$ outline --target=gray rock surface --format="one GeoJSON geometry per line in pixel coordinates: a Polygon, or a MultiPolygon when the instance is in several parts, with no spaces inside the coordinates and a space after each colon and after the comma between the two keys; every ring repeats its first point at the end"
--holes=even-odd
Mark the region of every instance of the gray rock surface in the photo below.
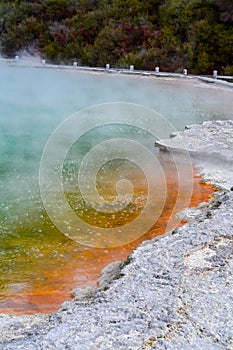
{"type": "Polygon", "coordinates": [[[202,169],[202,174],[207,182],[215,183],[222,188],[230,189],[232,185],[233,173],[233,120],[226,121],[208,121],[201,124],[196,124],[187,126],[185,132],[177,132],[172,135],[170,139],[157,141],[155,144],[163,150],[168,150],[178,151],[185,148],[190,154],[195,164],[202,169]]]}
{"type": "MultiPolygon", "coordinates": [[[[233,150],[232,135],[233,121],[216,124],[206,123],[202,126],[193,126],[182,133],[186,141],[186,146],[190,148],[197,164],[202,163],[204,171],[208,173],[208,179],[222,188],[211,202],[200,206],[196,209],[187,209],[186,214],[190,221],[185,225],[176,229],[164,236],[145,242],[134,251],[125,263],[116,263],[105,270],[112,283],[107,284],[104,276],[102,280],[102,286],[97,290],[90,289],[76,291],[76,296],[73,301],[64,303],[60,311],[52,315],[46,320],[43,315],[18,317],[1,316],[0,321],[2,350],[19,349],[31,349],[120,350],[168,349],[175,350],[228,350],[233,349],[233,191],[232,160],[233,150]],[[212,152],[218,153],[218,163],[225,166],[217,169],[221,172],[216,174],[216,164],[212,165],[212,152]],[[215,130],[211,149],[209,141],[211,129],[215,130]],[[33,317],[39,317],[35,323],[31,324],[33,317]],[[221,143],[222,137],[226,137],[225,141],[221,143]],[[204,161],[201,153],[204,149],[204,161]],[[24,323],[25,329],[21,328],[24,323]]],[[[169,147],[178,147],[176,136],[169,141],[169,147]]]]}

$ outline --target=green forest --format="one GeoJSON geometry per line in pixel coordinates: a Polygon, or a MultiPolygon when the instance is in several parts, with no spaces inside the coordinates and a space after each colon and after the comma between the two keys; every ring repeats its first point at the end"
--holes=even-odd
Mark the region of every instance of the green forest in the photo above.
{"type": "Polygon", "coordinates": [[[163,71],[181,72],[183,68],[187,68],[191,73],[202,74],[211,74],[215,68],[220,74],[233,75],[233,0],[149,0],[145,1],[133,0],[38,0],[24,1],[16,0],[12,1],[0,0],[0,52],[3,57],[13,57],[22,50],[26,50],[29,54],[38,54],[50,62],[69,64],[76,60],[79,65],[98,66],[104,66],[108,63],[113,67],[127,68],[131,63],[137,69],[153,70],[156,65],[163,71]]]}

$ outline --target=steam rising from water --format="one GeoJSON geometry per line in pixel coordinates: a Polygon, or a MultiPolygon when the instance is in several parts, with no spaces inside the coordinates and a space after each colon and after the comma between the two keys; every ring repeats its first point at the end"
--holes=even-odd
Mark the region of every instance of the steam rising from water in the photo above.
{"type": "MultiPolygon", "coordinates": [[[[185,125],[209,119],[225,119],[232,118],[233,105],[231,92],[205,88],[200,88],[200,84],[196,85],[187,81],[161,81],[146,78],[85,74],[72,71],[66,71],[43,69],[35,69],[31,67],[23,68],[16,64],[1,62],[0,67],[0,175],[1,202],[4,208],[6,199],[13,198],[17,200],[26,196],[32,192],[38,193],[38,174],[40,157],[45,144],[54,129],[68,116],[90,105],[112,101],[136,102],[154,109],[162,114],[179,129],[183,128],[185,125]]],[[[83,143],[83,153],[93,147],[95,138],[101,137],[101,131],[97,131],[97,136],[91,138],[83,143]]],[[[41,58],[28,56],[23,58],[32,64],[41,58]]],[[[147,142],[146,146],[153,150],[153,142],[146,138],[147,142]]]]}
{"type": "MultiPolygon", "coordinates": [[[[187,124],[198,123],[208,119],[227,119],[232,118],[233,105],[232,92],[214,89],[187,81],[176,81],[172,80],[164,81],[148,78],[87,74],[72,71],[29,67],[21,67],[20,62],[12,63],[0,62],[0,196],[1,200],[0,209],[0,246],[1,264],[0,268],[3,273],[3,283],[6,287],[9,279],[16,280],[18,275],[22,276],[20,264],[20,256],[25,260],[34,258],[43,265],[40,255],[49,246],[55,257],[60,261],[62,254],[59,249],[60,245],[66,245],[69,240],[56,230],[43,209],[39,194],[38,180],[39,165],[43,148],[54,129],[70,115],[92,105],[111,101],[137,103],[154,109],[171,121],[176,128],[181,129],[187,124]]],[[[120,137],[113,129],[106,130],[98,129],[95,134],[81,140],[81,146],[73,150],[77,159],[81,158],[100,141],[104,141],[109,134],[113,137],[120,137]]],[[[131,133],[156,155],[156,151],[153,146],[154,140],[147,135],[131,129],[131,133]]],[[[75,204],[69,193],[69,189],[74,189],[72,181],[64,185],[71,205],[75,208],[75,204]]],[[[26,285],[33,279],[31,273],[27,271],[26,285]]],[[[99,175],[104,177],[106,169],[101,167],[99,175]]],[[[72,166],[72,156],[69,163],[69,153],[66,165],[72,166]]],[[[33,59],[29,58],[30,65],[34,64],[33,59]]],[[[44,262],[45,271],[48,263],[44,262]]],[[[69,167],[69,175],[73,174],[69,167]]]]}
{"type": "MultiPolygon", "coordinates": [[[[233,108],[232,93],[226,91],[206,88],[200,88],[200,84],[196,85],[188,81],[159,81],[154,79],[105,75],[96,75],[71,71],[66,71],[43,69],[25,68],[18,66],[18,62],[15,64],[0,62],[0,160],[1,202],[5,203],[6,198],[20,198],[20,192],[23,198],[28,191],[38,191],[38,174],[40,157],[45,144],[54,129],[68,116],[90,105],[112,101],[136,102],[154,109],[162,114],[179,129],[183,128],[185,125],[209,119],[228,119],[233,117],[232,112],[233,108]]],[[[83,148],[93,147],[94,138],[85,141],[83,148]]],[[[40,59],[38,57],[27,56],[27,61],[32,63],[40,59]]],[[[148,141],[147,146],[153,148],[153,142],[148,141]]]]}

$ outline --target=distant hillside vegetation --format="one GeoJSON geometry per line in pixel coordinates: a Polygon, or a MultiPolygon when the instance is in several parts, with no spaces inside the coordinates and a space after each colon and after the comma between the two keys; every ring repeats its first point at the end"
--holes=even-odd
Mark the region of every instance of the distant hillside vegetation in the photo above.
{"type": "Polygon", "coordinates": [[[111,66],[126,67],[133,63],[136,69],[147,69],[152,70],[158,65],[164,71],[179,71],[186,67],[192,73],[211,74],[213,69],[217,69],[220,73],[233,75],[233,0],[144,0],[50,0],[12,1],[0,0],[0,53],[6,57],[12,57],[21,50],[26,50],[30,53],[38,53],[50,61],[56,63],[69,63],[76,60],[80,65],[97,66],[104,66],[109,62],[111,66]]]}

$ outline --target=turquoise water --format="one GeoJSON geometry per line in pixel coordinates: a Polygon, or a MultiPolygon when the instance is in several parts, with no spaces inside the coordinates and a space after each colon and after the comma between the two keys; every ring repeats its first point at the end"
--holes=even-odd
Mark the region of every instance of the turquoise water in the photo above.
{"type": "MultiPolygon", "coordinates": [[[[51,251],[55,261],[65,264],[74,248],[70,246],[69,240],[54,227],[46,216],[39,194],[38,178],[39,166],[42,152],[49,137],[55,128],[63,121],[74,113],[90,106],[110,102],[127,102],[139,104],[153,109],[160,113],[171,122],[179,131],[189,124],[202,122],[206,120],[227,119],[233,118],[233,106],[232,91],[218,89],[196,82],[169,79],[165,80],[141,77],[105,74],[84,73],[66,70],[10,66],[6,64],[0,64],[0,189],[1,193],[0,210],[0,269],[1,273],[0,280],[1,288],[4,292],[0,295],[0,299],[20,290],[24,290],[29,283],[44,282],[40,274],[36,275],[34,265],[38,264],[40,270],[53,269],[53,266],[47,267],[51,251]],[[45,261],[40,259],[46,250],[45,261]],[[64,256],[64,250],[67,245],[67,256],[64,256]],[[63,251],[59,251],[62,245],[63,251]]],[[[79,160],[96,144],[110,136],[118,137],[122,133],[139,140],[153,152],[158,152],[153,148],[154,138],[148,134],[139,132],[128,127],[117,126],[101,128],[92,131],[83,136],[78,147],[73,146],[73,151],[79,160]]],[[[110,170],[102,169],[103,174],[107,176],[110,170]]],[[[123,164],[124,172],[128,172],[123,164]]]]}
{"type": "MultiPolygon", "coordinates": [[[[127,102],[139,104],[151,108],[160,113],[171,122],[179,131],[189,124],[203,122],[204,120],[229,119],[233,117],[233,105],[232,92],[213,88],[203,84],[185,81],[153,79],[146,77],[131,77],[127,76],[80,73],[69,70],[14,67],[1,63],[0,70],[0,178],[5,184],[0,189],[5,190],[14,187],[14,180],[19,176],[38,173],[38,168],[42,151],[51,133],[60,123],[74,113],[84,108],[94,105],[109,102],[127,102]]],[[[88,149],[93,142],[93,134],[85,140],[88,149]]],[[[84,142],[80,148],[85,148],[84,142]]],[[[19,190],[18,183],[15,190],[19,190]]]]}
{"type": "Polygon", "coordinates": [[[42,150],[48,138],[52,132],[62,121],[81,109],[102,103],[111,102],[127,102],[139,104],[153,109],[160,113],[171,122],[178,129],[182,129],[189,124],[203,122],[204,120],[229,119],[233,117],[232,91],[218,90],[201,84],[188,81],[167,80],[153,79],[145,77],[131,77],[82,73],[78,73],[70,70],[42,69],[15,67],[10,67],[5,64],[0,64],[0,144],[1,177],[9,177],[16,172],[22,173],[35,170],[35,166],[40,159],[42,150]]]}

